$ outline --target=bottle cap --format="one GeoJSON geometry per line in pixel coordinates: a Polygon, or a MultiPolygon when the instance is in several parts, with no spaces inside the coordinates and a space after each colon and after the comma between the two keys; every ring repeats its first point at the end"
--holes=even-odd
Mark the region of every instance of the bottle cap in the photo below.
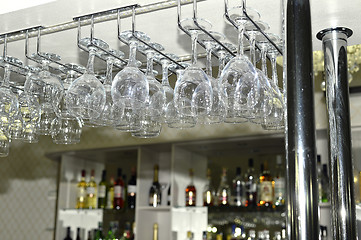
{"type": "Polygon", "coordinates": [[[327,164],[323,164],[322,167],[323,167],[323,171],[327,176],[327,171],[328,173],[327,168],[327,164]]]}
{"type": "Polygon", "coordinates": [[[159,224],[155,223],[154,222],[153,229],[158,229],[158,225],[159,224]]]}
{"type": "Polygon", "coordinates": [[[93,178],[95,174],[95,170],[93,168],[91,171],[91,175],[93,178]]]}
{"type": "Polygon", "coordinates": [[[81,172],[81,176],[84,177],[85,177],[86,173],[87,172],[83,169],[81,172]]]}
{"type": "Polygon", "coordinates": [[[317,155],[317,163],[321,163],[321,155],[317,155]]]}

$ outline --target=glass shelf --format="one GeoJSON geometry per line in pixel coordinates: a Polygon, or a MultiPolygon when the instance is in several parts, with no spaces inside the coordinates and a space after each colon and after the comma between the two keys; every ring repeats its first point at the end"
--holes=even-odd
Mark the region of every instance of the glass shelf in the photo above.
{"type": "Polygon", "coordinates": [[[271,207],[254,207],[234,206],[210,206],[208,207],[208,211],[209,213],[230,212],[249,213],[254,213],[271,212],[269,213],[276,212],[285,212],[286,210],[286,208],[284,204],[283,206],[271,207]]]}

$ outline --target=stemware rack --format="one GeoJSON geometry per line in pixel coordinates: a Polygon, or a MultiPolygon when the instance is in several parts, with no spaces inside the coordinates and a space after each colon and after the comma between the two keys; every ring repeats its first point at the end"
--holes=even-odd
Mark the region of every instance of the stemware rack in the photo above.
{"type": "MultiPolygon", "coordinates": [[[[236,54],[216,38],[206,29],[201,26],[198,21],[197,10],[197,0],[177,0],[162,2],[145,6],[140,6],[136,4],[124,7],[98,12],[72,18],[73,21],[51,27],[37,26],[3,34],[0,34],[0,43],[4,43],[4,48],[0,66],[3,67],[7,64],[11,66],[11,71],[24,76],[34,71],[34,68],[17,64],[9,60],[7,53],[7,43],[10,41],[16,41],[25,39],[25,54],[26,58],[39,63],[39,59],[35,59],[29,53],[29,37],[36,37],[36,55],[40,58],[51,62],[65,69],[69,69],[69,65],[53,59],[41,52],[41,35],[49,34],[74,28],[77,28],[77,41],[78,47],[84,51],[88,52],[88,49],[80,44],[81,36],[81,28],[85,25],[90,25],[90,44],[98,50],[118,60],[123,65],[115,64],[113,65],[120,69],[127,63],[126,59],[121,58],[107,49],[94,44],[94,24],[116,19],[118,28],[118,39],[125,44],[130,44],[120,37],[121,29],[121,18],[132,17],[132,24],[131,29],[132,37],[142,44],[153,50],[157,54],[168,60],[176,66],[181,69],[185,68],[178,59],[174,59],[167,54],[155,48],[150,44],[137,36],[135,26],[135,17],[137,13],[146,13],[157,9],[163,9],[177,6],[177,19],[178,28],[190,37],[191,33],[180,24],[181,18],[181,5],[193,3],[193,19],[194,23],[199,29],[213,40],[232,56],[236,54]]],[[[282,56],[282,51],[280,47],[270,39],[267,35],[247,13],[244,0],[242,8],[244,15],[272,45],[282,56]]],[[[237,29],[236,23],[230,17],[228,13],[228,0],[224,0],[225,12],[224,17],[237,29]]],[[[81,74],[83,73],[81,69],[70,69],[81,74]]],[[[200,41],[197,43],[205,49],[205,45],[200,41]]],[[[105,61],[107,60],[98,54],[97,57],[105,61]]],[[[154,62],[161,64],[159,60],[155,58],[154,62]]],[[[245,31],[244,35],[248,39],[250,38],[245,31]]],[[[214,57],[218,58],[217,54],[211,52],[214,57]]],[[[169,69],[171,73],[175,73],[174,69],[169,69]]],[[[261,49],[256,43],[256,47],[259,51],[261,49]]],[[[138,50],[141,54],[145,55],[145,52],[138,50]]],[[[11,87],[18,87],[13,85],[11,87]]]]}

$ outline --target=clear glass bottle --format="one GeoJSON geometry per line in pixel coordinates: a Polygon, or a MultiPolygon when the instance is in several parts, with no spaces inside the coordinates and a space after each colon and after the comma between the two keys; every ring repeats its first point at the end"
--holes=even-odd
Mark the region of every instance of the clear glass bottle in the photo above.
{"type": "Polygon", "coordinates": [[[221,177],[221,181],[218,189],[217,192],[218,206],[228,206],[229,204],[229,199],[231,195],[230,187],[229,186],[227,182],[227,169],[223,167],[223,171],[221,177]]]}
{"type": "Polygon", "coordinates": [[[211,182],[211,171],[208,167],[207,172],[207,182],[204,188],[203,195],[203,206],[212,206],[214,205],[215,191],[215,190],[211,182]]]}
{"type": "Polygon", "coordinates": [[[136,200],[137,184],[136,170],[135,167],[132,167],[131,172],[131,177],[128,182],[128,198],[127,200],[128,204],[128,208],[131,209],[135,209],[136,204],[136,200]]]}
{"type": "Polygon", "coordinates": [[[285,170],[282,165],[282,159],[281,155],[278,155],[276,160],[277,162],[276,169],[276,173],[274,179],[274,201],[273,199],[274,206],[281,206],[285,204],[285,178],[284,176],[285,170]]]}
{"type": "Polygon", "coordinates": [[[186,204],[184,205],[189,206],[196,206],[196,189],[194,183],[194,171],[193,169],[189,169],[189,172],[190,182],[187,186],[185,190],[185,194],[186,204]]]}
{"type": "Polygon", "coordinates": [[[247,240],[256,240],[256,231],[253,229],[249,230],[249,231],[247,240]]]}
{"type": "Polygon", "coordinates": [[[232,205],[235,206],[243,206],[244,204],[244,192],[245,184],[241,175],[241,169],[242,168],[238,167],[236,169],[236,175],[232,182],[232,205]]]}
{"type": "Polygon", "coordinates": [[[259,180],[260,182],[260,198],[259,205],[262,206],[268,207],[272,206],[273,196],[273,187],[272,185],[273,179],[268,168],[268,163],[266,160],[264,163],[264,170],[261,175],[259,180]]]}
{"type": "Polygon", "coordinates": [[[321,183],[322,187],[321,196],[321,200],[324,204],[325,203],[329,202],[329,194],[330,196],[329,184],[328,169],[327,164],[323,164],[322,167],[322,174],[321,183]]]}
{"type": "Polygon", "coordinates": [[[103,170],[102,173],[101,181],[99,182],[98,189],[98,208],[103,209],[106,207],[107,201],[107,189],[106,174],[106,170],[103,170]]]}
{"type": "Polygon", "coordinates": [[[153,182],[149,192],[149,205],[155,207],[157,207],[161,205],[161,187],[159,183],[158,177],[159,171],[159,166],[157,165],[154,166],[154,171],[153,182]]]}
{"type": "Polygon", "coordinates": [[[93,168],[91,171],[91,174],[89,182],[87,184],[86,190],[87,208],[92,209],[96,209],[97,207],[97,184],[95,181],[95,172],[93,168]]]}
{"type": "Polygon", "coordinates": [[[245,186],[246,198],[246,202],[245,206],[257,206],[257,179],[255,174],[254,165],[253,159],[251,158],[248,163],[248,169],[246,174],[245,175],[245,186]]]}
{"type": "Polygon", "coordinates": [[[86,187],[87,185],[85,179],[86,172],[87,171],[83,170],[81,172],[81,178],[77,185],[77,199],[76,208],[79,209],[84,209],[86,206],[86,187]]]}
{"type": "Polygon", "coordinates": [[[281,233],[282,232],[276,231],[274,234],[273,240],[282,240],[281,233]]]}

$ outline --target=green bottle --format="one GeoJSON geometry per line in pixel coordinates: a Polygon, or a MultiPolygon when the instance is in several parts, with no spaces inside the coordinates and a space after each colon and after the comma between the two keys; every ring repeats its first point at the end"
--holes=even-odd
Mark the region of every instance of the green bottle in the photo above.
{"type": "Polygon", "coordinates": [[[103,170],[102,175],[101,181],[99,182],[98,189],[98,207],[99,209],[103,209],[106,208],[107,200],[107,189],[106,174],[106,170],[103,170]]]}

